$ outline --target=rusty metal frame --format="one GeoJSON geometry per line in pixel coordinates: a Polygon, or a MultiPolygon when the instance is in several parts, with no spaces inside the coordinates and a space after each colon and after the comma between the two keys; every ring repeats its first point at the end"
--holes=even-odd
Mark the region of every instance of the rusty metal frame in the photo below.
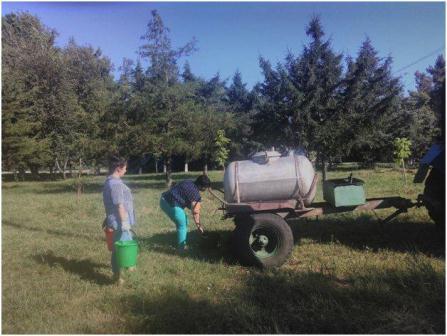
{"type": "Polygon", "coordinates": [[[336,213],[350,212],[357,211],[369,211],[378,209],[395,208],[400,212],[398,213],[406,212],[408,209],[417,205],[417,203],[413,203],[411,200],[400,197],[387,197],[383,198],[373,198],[367,199],[365,204],[356,206],[348,207],[333,207],[329,204],[325,202],[317,203],[312,204],[313,208],[307,209],[301,209],[295,210],[291,217],[312,217],[336,213]]]}
{"type": "Polygon", "coordinates": [[[223,210],[225,218],[233,217],[240,214],[251,214],[263,212],[268,212],[281,214],[285,219],[298,218],[304,218],[320,216],[329,214],[359,211],[370,211],[378,209],[397,208],[395,212],[382,221],[389,222],[400,214],[408,211],[409,208],[422,206],[420,201],[414,202],[412,200],[400,197],[394,197],[374,198],[366,199],[366,203],[361,205],[348,207],[334,207],[326,202],[313,203],[311,208],[302,208],[296,199],[251,202],[239,203],[229,203],[224,200],[213,193],[211,189],[208,189],[210,193],[222,203],[220,210],[223,210]]]}
{"type": "Polygon", "coordinates": [[[262,212],[287,213],[284,217],[287,219],[296,218],[306,218],[339,213],[359,211],[370,211],[378,209],[396,208],[395,212],[382,221],[389,222],[400,214],[408,211],[408,209],[418,205],[418,203],[413,203],[411,200],[399,197],[388,197],[386,198],[375,198],[367,199],[365,204],[357,206],[347,207],[334,207],[325,202],[317,203],[312,204],[312,208],[296,209],[297,201],[293,200],[265,201],[234,204],[228,203],[221,208],[225,213],[225,217],[232,217],[239,214],[250,214],[262,212]]]}
{"type": "Polygon", "coordinates": [[[297,200],[293,199],[287,200],[261,201],[254,202],[238,203],[228,203],[223,206],[222,210],[225,210],[226,214],[229,215],[245,213],[270,212],[285,212],[283,211],[291,212],[295,210],[297,204],[297,200]]]}

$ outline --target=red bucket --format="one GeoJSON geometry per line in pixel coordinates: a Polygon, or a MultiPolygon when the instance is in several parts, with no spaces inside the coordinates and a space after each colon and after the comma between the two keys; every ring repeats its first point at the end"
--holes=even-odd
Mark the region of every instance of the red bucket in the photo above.
{"type": "Polygon", "coordinates": [[[107,246],[109,251],[113,251],[114,243],[114,230],[110,228],[105,228],[104,230],[106,238],[107,246]]]}

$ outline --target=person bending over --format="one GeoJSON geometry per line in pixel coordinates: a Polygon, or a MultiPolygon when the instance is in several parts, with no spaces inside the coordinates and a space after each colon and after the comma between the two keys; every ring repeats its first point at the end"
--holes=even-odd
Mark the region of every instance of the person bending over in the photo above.
{"type": "Polygon", "coordinates": [[[210,179],[205,175],[200,175],[195,181],[189,180],[185,180],[174,185],[167,191],[162,194],[160,201],[160,206],[164,213],[175,223],[177,232],[177,242],[179,251],[183,251],[187,246],[188,218],[184,209],[187,208],[191,210],[195,224],[200,233],[204,232],[203,228],[200,222],[201,198],[200,191],[204,191],[210,187],[210,179]]]}

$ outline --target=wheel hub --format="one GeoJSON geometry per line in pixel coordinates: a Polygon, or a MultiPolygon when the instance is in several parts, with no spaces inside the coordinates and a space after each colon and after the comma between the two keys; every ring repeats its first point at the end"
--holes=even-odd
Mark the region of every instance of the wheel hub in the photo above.
{"type": "Polygon", "coordinates": [[[263,248],[268,245],[269,241],[269,238],[265,235],[260,235],[257,237],[257,241],[259,245],[263,248]]]}
{"type": "Polygon", "coordinates": [[[267,232],[264,230],[258,230],[253,232],[252,232],[249,243],[253,251],[258,258],[264,258],[273,256],[276,252],[277,242],[273,233],[271,232],[267,232]]]}

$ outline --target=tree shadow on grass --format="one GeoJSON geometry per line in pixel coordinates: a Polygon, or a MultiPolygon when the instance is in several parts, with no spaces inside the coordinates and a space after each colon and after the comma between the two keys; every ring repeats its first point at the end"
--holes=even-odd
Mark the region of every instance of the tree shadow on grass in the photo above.
{"type": "MultiPolygon", "coordinates": [[[[160,184],[166,187],[165,180],[165,174],[153,174],[149,175],[127,175],[123,177],[123,181],[129,181],[129,184],[135,182],[143,182],[150,183],[154,184],[155,181],[158,186],[160,184]]],[[[201,175],[201,172],[195,172],[193,173],[174,173],[172,176],[173,181],[178,183],[184,180],[191,180],[195,181],[197,177],[201,175]]],[[[211,180],[211,187],[214,189],[223,189],[223,182],[219,180],[220,181],[211,180]]]]}
{"type": "Polygon", "coordinates": [[[312,219],[290,220],[288,221],[292,229],[296,242],[301,239],[308,238],[321,243],[330,243],[337,242],[355,249],[362,250],[369,249],[376,252],[380,249],[388,249],[400,252],[421,252],[427,255],[445,259],[445,237],[437,231],[435,225],[429,222],[414,221],[399,221],[399,217],[390,223],[382,223],[370,215],[365,214],[357,218],[342,217],[342,219],[334,217],[328,216],[318,219],[312,219]]]}
{"type": "MultiPolygon", "coordinates": [[[[2,181],[5,182],[37,181],[64,181],[62,174],[56,173],[52,175],[48,173],[44,173],[40,172],[38,176],[28,173],[23,176],[19,177],[18,181],[15,180],[14,174],[10,173],[2,173],[2,181]]],[[[148,174],[130,174],[123,177],[127,180],[142,181],[150,180],[157,181],[165,181],[166,177],[166,173],[152,173],[148,174]]],[[[192,179],[194,180],[203,173],[200,171],[199,171],[185,173],[183,172],[172,172],[172,178],[176,181],[187,179],[192,179]]],[[[93,175],[83,173],[83,177],[88,177],[97,176],[95,177],[103,176],[105,180],[108,175],[108,173],[95,174],[93,175]]],[[[77,171],[71,174],[67,172],[66,176],[70,179],[75,179],[77,175],[77,171]]]]}
{"type": "Polygon", "coordinates": [[[70,238],[83,239],[98,242],[96,241],[101,241],[105,239],[101,239],[98,237],[93,237],[89,235],[85,234],[86,235],[82,234],[73,233],[61,230],[56,230],[40,228],[28,226],[16,223],[9,221],[5,220],[7,221],[2,221],[2,224],[6,226],[13,227],[21,230],[25,230],[33,232],[40,232],[52,235],[70,238]]]}
{"type": "Polygon", "coordinates": [[[99,285],[109,285],[113,283],[112,279],[97,271],[102,268],[109,268],[109,265],[92,262],[91,260],[86,259],[82,260],[70,259],[63,257],[57,256],[51,251],[45,254],[36,255],[32,257],[36,262],[42,264],[47,265],[52,268],[58,266],[62,267],[66,271],[80,276],[80,279],[86,281],[93,282],[99,285]]]}
{"type": "MultiPolygon", "coordinates": [[[[43,183],[40,189],[35,191],[36,194],[54,194],[71,193],[75,194],[77,190],[73,180],[73,184],[43,183]]],[[[138,192],[139,189],[156,189],[163,190],[167,189],[166,184],[162,183],[154,183],[150,180],[143,182],[128,182],[124,179],[124,183],[130,188],[133,193],[138,192]]],[[[83,194],[98,194],[102,193],[103,189],[103,182],[87,182],[83,184],[82,191],[83,194]]]]}
{"type": "MultiPolygon", "coordinates": [[[[123,177],[123,182],[134,192],[138,192],[139,189],[156,189],[162,191],[169,189],[164,181],[165,179],[165,174],[155,174],[153,175],[127,175],[123,177]]],[[[33,192],[37,194],[51,194],[76,193],[77,191],[76,179],[75,178],[64,181],[42,182],[37,189],[33,192]]],[[[84,182],[82,186],[82,193],[89,194],[102,193],[105,177],[104,180],[84,182]]],[[[174,174],[172,177],[175,183],[187,179],[195,180],[200,174],[196,173],[192,174],[187,173],[183,174],[174,174]]],[[[223,183],[219,181],[215,181],[211,183],[213,189],[223,189],[223,183]]],[[[17,188],[19,185],[15,185],[7,188],[17,188]]]]}
{"type": "MultiPolygon", "coordinates": [[[[432,257],[445,258],[445,241],[444,236],[439,234],[434,224],[423,222],[404,222],[395,220],[387,224],[382,224],[369,215],[365,214],[357,218],[344,217],[343,219],[327,216],[322,219],[294,220],[288,220],[294,236],[295,244],[299,243],[301,239],[311,239],[319,243],[328,244],[336,242],[361,251],[368,250],[375,252],[384,249],[400,252],[416,253],[420,252],[432,257]]],[[[209,236],[207,240],[201,238],[196,231],[189,233],[188,239],[191,249],[183,254],[179,254],[176,248],[176,233],[173,229],[173,232],[156,234],[150,237],[139,239],[142,248],[152,251],[214,263],[221,262],[231,265],[238,263],[232,244],[232,231],[208,231],[209,236]]]]}
{"type": "MultiPolygon", "coordinates": [[[[401,270],[365,269],[341,279],[332,274],[309,271],[278,270],[269,272],[252,271],[238,281],[242,285],[228,289],[222,288],[219,283],[209,292],[205,292],[183,289],[181,283],[172,284],[171,281],[155,293],[132,293],[116,298],[124,324],[120,326],[125,333],[150,334],[314,334],[376,333],[380,334],[395,333],[400,334],[445,333],[445,283],[442,275],[429,267],[422,260],[415,260],[414,264],[410,264],[401,270]]],[[[98,329],[87,331],[93,333],[108,333],[114,326],[98,325],[98,329]]]]}
{"type": "Polygon", "coordinates": [[[20,176],[18,173],[17,177],[17,181],[15,178],[16,178],[13,173],[2,173],[2,181],[5,182],[11,182],[32,181],[47,181],[62,180],[64,175],[56,173],[52,175],[53,174],[47,173],[41,173],[37,176],[30,173],[24,173],[26,174],[20,176]]]}
{"type": "Polygon", "coordinates": [[[346,172],[348,173],[352,171],[357,171],[367,169],[363,167],[362,167],[358,165],[356,166],[351,166],[345,167],[341,166],[333,167],[328,169],[329,172],[346,172]]]}
{"type": "Polygon", "coordinates": [[[232,252],[231,237],[231,232],[222,230],[216,231],[207,231],[204,238],[195,231],[188,233],[188,249],[180,254],[176,247],[177,237],[175,230],[171,232],[152,235],[154,236],[138,238],[140,248],[154,252],[177,256],[181,258],[187,258],[212,263],[218,263],[222,262],[228,265],[233,265],[238,262],[232,252]]]}
{"type": "MultiPolygon", "coordinates": [[[[158,182],[163,181],[163,183],[166,179],[166,175],[163,173],[157,173],[159,174],[141,175],[127,175],[123,178],[130,181],[143,181],[147,180],[156,181],[158,182]]],[[[171,176],[174,181],[179,181],[187,179],[191,179],[194,180],[201,174],[198,172],[194,173],[173,173],[171,176]]]]}
{"type": "MultiPolygon", "coordinates": [[[[170,286],[166,286],[162,291],[160,296],[156,298],[134,294],[121,299],[120,302],[126,302],[126,311],[122,314],[129,314],[133,316],[132,322],[126,319],[127,322],[124,327],[126,333],[137,334],[206,334],[253,333],[248,326],[243,325],[243,316],[237,316],[234,308],[223,304],[219,304],[211,302],[207,299],[201,298],[195,298],[181,288],[170,286]]],[[[103,332],[96,330],[91,330],[92,333],[103,332]]]]}
{"type": "Polygon", "coordinates": [[[20,185],[18,184],[12,184],[14,185],[8,184],[3,184],[2,187],[3,190],[7,190],[16,189],[20,187],[20,185]]]}
{"type": "MultiPolygon", "coordinates": [[[[70,183],[57,183],[59,182],[51,183],[42,183],[39,188],[39,189],[34,191],[34,193],[39,194],[57,194],[70,193],[75,194],[77,191],[77,189],[74,178],[70,183]]],[[[103,184],[99,182],[84,182],[82,189],[82,193],[89,194],[101,193],[102,191],[103,184]]]]}
{"type": "MultiPolygon", "coordinates": [[[[217,190],[218,191],[223,192],[224,188],[223,186],[223,182],[221,181],[212,181],[211,183],[211,187],[213,190],[217,190]]],[[[223,199],[224,194],[220,195],[223,199]]]]}

